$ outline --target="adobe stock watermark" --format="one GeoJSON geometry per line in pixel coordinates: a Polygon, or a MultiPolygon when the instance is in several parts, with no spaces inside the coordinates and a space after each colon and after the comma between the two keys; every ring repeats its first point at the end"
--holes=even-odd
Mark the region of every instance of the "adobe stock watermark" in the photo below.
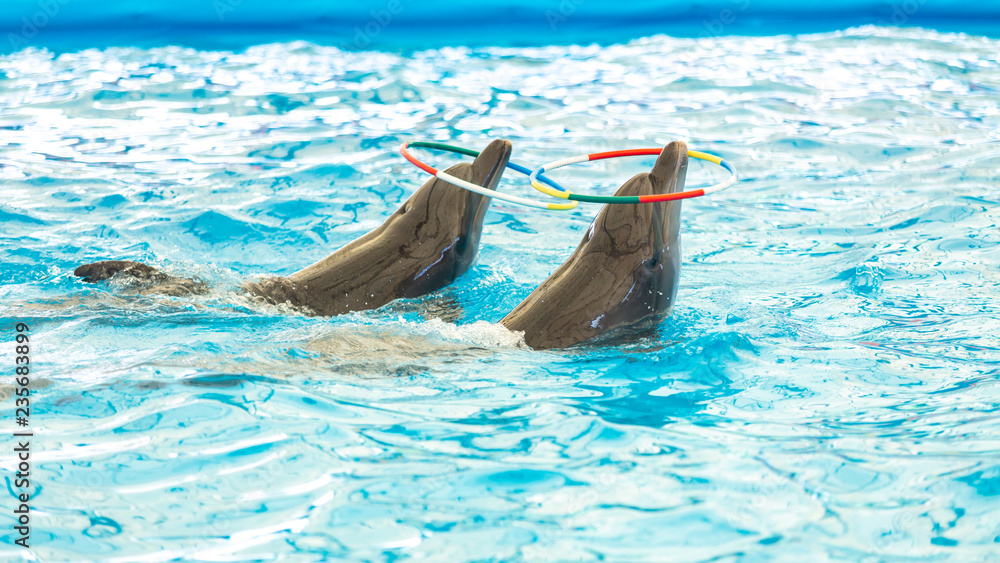
{"type": "Polygon", "coordinates": [[[780,476],[773,471],[769,471],[765,476],[752,482],[749,487],[749,495],[740,496],[735,513],[729,514],[728,519],[732,525],[745,526],[752,525],[761,521],[763,515],[773,513],[781,504],[775,500],[788,486],[786,479],[780,476]]]}
{"type": "Polygon", "coordinates": [[[36,37],[40,31],[50,23],[52,19],[58,15],[62,8],[72,0],[39,0],[37,4],[39,8],[30,16],[26,16],[21,19],[21,24],[20,33],[8,32],[8,39],[10,43],[12,51],[17,51],[25,47],[29,46],[29,41],[36,37]]]}
{"type": "Polygon", "coordinates": [[[270,490],[282,482],[288,476],[284,463],[290,456],[285,448],[280,448],[274,456],[261,466],[259,472],[241,475],[241,488],[245,493],[225,504],[216,504],[212,511],[212,517],[210,521],[203,524],[210,534],[217,537],[228,536],[234,532],[232,525],[259,506],[261,500],[252,494],[270,490]],[[251,497],[246,495],[251,492],[251,497]]]}
{"type": "Polygon", "coordinates": [[[706,40],[723,35],[727,26],[731,25],[737,21],[738,15],[746,11],[751,6],[751,0],[732,0],[733,8],[723,8],[714,19],[708,20],[707,19],[702,22],[705,30],[699,36],[699,45],[707,49],[711,45],[706,45],[706,40]]]}
{"type": "Polygon", "coordinates": [[[556,30],[559,23],[566,21],[576,10],[580,6],[587,0],[562,0],[559,5],[557,10],[546,10],[545,16],[552,32],[556,30]]]}
{"type": "MultiPolygon", "coordinates": [[[[548,514],[549,518],[559,520],[577,515],[599,506],[614,496],[620,479],[619,475],[611,471],[603,471],[592,478],[587,479],[581,475],[577,476],[578,481],[588,480],[589,485],[584,490],[573,494],[559,503],[560,509],[558,513],[548,514]]],[[[536,537],[533,542],[520,549],[524,558],[529,561],[551,559],[553,550],[560,540],[573,541],[574,537],[573,531],[562,528],[540,527],[535,530],[536,537]]]]}
{"type": "Polygon", "coordinates": [[[402,12],[404,8],[402,0],[390,0],[383,9],[369,11],[372,18],[362,26],[355,26],[355,34],[353,44],[355,48],[362,49],[368,46],[391,22],[393,17],[402,12]]]}
{"type": "Polygon", "coordinates": [[[877,25],[884,26],[894,25],[897,26],[903,26],[913,17],[928,0],[905,0],[902,2],[892,2],[892,12],[889,20],[880,19],[877,25]]]}
{"type": "Polygon", "coordinates": [[[243,0],[214,0],[213,7],[220,22],[224,21],[226,14],[233,11],[242,4],[243,0]]]}
{"type": "Polygon", "coordinates": [[[875,530],[872,535],[873,545],[876,554],[863,561],[882,561],[891,547],[898,544],[904,544],[909,539],[913,539],[907,535],[912,533],[913,529],[919,525],[920,517],[911,511],[900,511],[893,517],[890,528],[875,530]]]}

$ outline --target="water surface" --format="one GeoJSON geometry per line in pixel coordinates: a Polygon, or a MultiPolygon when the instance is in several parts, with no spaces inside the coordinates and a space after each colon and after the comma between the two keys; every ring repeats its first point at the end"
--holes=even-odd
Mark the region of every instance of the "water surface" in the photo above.
{"type": "MultiPolygon", "coordinates": [[[[922,30],[866,27],[821,35],[681,39],[659,36],[604,47],[446,48],[404,56],[295,43],[261,45],[239,52],[121,48],[58,54],[32,49],[0,57],[0,315],[3,327],[26,321],[32,329],[34,463],[33,552],[43,560],[421,559],[453,560],[805,560],[987,561],[1000,550],[1000,320],[1000,194],[995,183],[1000,171],[1000,40],[922,30]],[[495,201],[487,217],[478,265],[451,287],[428,297],[331,319],[249,302],[235,290],[244,278],[299,270],[379,224],[426,179],[395,152],[402,140],[438,140],[478,148],[497,136],[513,140],[516,160],[530,166],[578,153],[662,145],[677,138],[734,162],[745,180],[724,193],[684,203],[682,285],[673,315],[653,332],[620,335],[565,350],[533,352],[495,324],[570,255],[599,208],[589,204],[559,215],[495,201]],[[199,298],[147,297],[115,285],[83,285],[70,274],[79,263],[108,258],[140,259],[170,272],[198,274],[216,289],[199,298]]],[[[557,178],[579,192],[608,193],[652,160],[633,159],[564,168],[557,178]]],[[[709,165],[692,162],[687,185],[701,187],[725,176],[709,165]]],[[[509,174],[501,190],[530,195],[522,178],[509,174]]],[[[9,489],[15,461],[8,450],[0,460],[9,489]]],[[[0,556],[27,557],[7,541],[0,556]]],[[[441,166],[459,159],[423,153],[441,166]]]]}

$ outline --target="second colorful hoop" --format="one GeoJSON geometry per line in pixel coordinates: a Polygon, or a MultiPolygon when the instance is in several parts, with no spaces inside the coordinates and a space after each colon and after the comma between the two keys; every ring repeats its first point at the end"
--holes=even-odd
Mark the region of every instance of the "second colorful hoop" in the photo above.
{"type": "Polygon", "coordinates": [[[689,150],[687,156],[720,165],[732,174],[727,180],[709,187],[669,194],[659,194],[640,196],[596,196],[573,193],[550,180],[546,182],[548,186],[539,181],[543,172],[548,172],[558,168],[576,163],[630,156],[655,156],[662,152],[663,148],[651,148],[647,149],[634,149],[579,155],[548,163],[531,172],[529,179],[532,186],[543,193],[558,198],[592,203],[621,204],[651,203],[655,202],[687,199],[721,191],[735,184],[738,179],[735,169],[728,163],[717,156],[702,152],[689,150]]]}

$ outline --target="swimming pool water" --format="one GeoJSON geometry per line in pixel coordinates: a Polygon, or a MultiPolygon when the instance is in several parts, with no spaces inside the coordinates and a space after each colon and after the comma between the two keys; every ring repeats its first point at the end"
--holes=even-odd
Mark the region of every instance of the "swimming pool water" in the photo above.
{"type": "MultiPolygon", "coordinates": [[[[0,57],[0,316],[8,343],[15,321],[31,325],[33,374],[33,553],[42,560],[598,560],[810,560],[988,561],[1000,554],[1000,232],[1000,62],[1000,40],[923,30],[865,27],[818,35],[681,39],[658,36],[605,47],[446,48],[399,55],[293,43],[267,44],[236,53],[175,48],[114,48],[59,54],[31,49],[0,57]],[[720,195],[684,202],[682,282],[674,314],[653,333],[624,334],[564,350],[534,352],[495,324],[570,254],[599,208],[590,204],[560,215],[495,202],[487,216],[479,262],[467,275],[436,295],[330,319],[248,302],[235,290],[246,277],[295,272],[379,224],[426,178],[395,152],[402,140],[438,140],[479,148],[497,136],[513,140],[516,161],[532,166],[581,152],[662,145],[675,138],[723,156],[739,169],[744,181],[720,195]],[[205,278],[215,289],[208,296],[179,298],[138,295],[129,287],[81,284],[70,272],[82,262],[125,257],[205,278]]],[[[651,161],[631,159],[567,167],[557,179],[578,191],[609,192],[651,161]]],[[[3,559],[28,557],[12,540],[11,511],[3,509],[3,559]]],[[[692,161],[688,186],[717,182],[722,172],[692,161]]],[[[14,431],[9,381],[4,380],[3,431],[14,431]]],[[[507,175],[502,190],[532,197],[520,176],[507,175]]],[[[9,494],[15,462],[10,446],[0,453],[9,494]]]]}

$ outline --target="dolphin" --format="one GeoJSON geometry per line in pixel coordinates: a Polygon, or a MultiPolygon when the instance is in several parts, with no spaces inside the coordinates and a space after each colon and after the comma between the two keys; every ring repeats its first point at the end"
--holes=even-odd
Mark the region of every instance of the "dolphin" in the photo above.
{"type": "MultiPolygon", "coordinates": [[[[412,298],[436,291],[450,284],[469,269],[477,257],[483,221],[491,198],[471,192],[433,177],[423,185],[395,212],[378,227],[316,263],[286,277],[278,277],[243,283],[243,290],[271,304],[286,303],[320,315],[329,316],[380,307],[398,298],[412,298]]],[[[149,293],[190,294],[204,289],[202,282],[169,276],[145,264],[129,261],[104,261],[80,266],[73,274],[93,283],[118,275],[154,284],[149,293]]],[[[492,190],[496,190],[511,154],[512,144],[507,140],[493,140],[472,163],[461,163],[447,169],[448,173],[492,190]]]]}
{"type": "MultiPolygon", "coordinates": [[[[525,342],[534,349],[562,348],[582,342],[614,328],[665,316],[675,301],[681,268],[680,222],[681,204],[680,200],[647,204],[610,204],[605,206],[593,222],[574,253],[547,279],[499,322],[511,331],[524,331],[525,342]]],[[[685,142],[671,142],[664,148],[650,172],[635,175],[617,190],[616,196],[636,196],[680,192],[684,190],[688,157],[685,142]]]]}

